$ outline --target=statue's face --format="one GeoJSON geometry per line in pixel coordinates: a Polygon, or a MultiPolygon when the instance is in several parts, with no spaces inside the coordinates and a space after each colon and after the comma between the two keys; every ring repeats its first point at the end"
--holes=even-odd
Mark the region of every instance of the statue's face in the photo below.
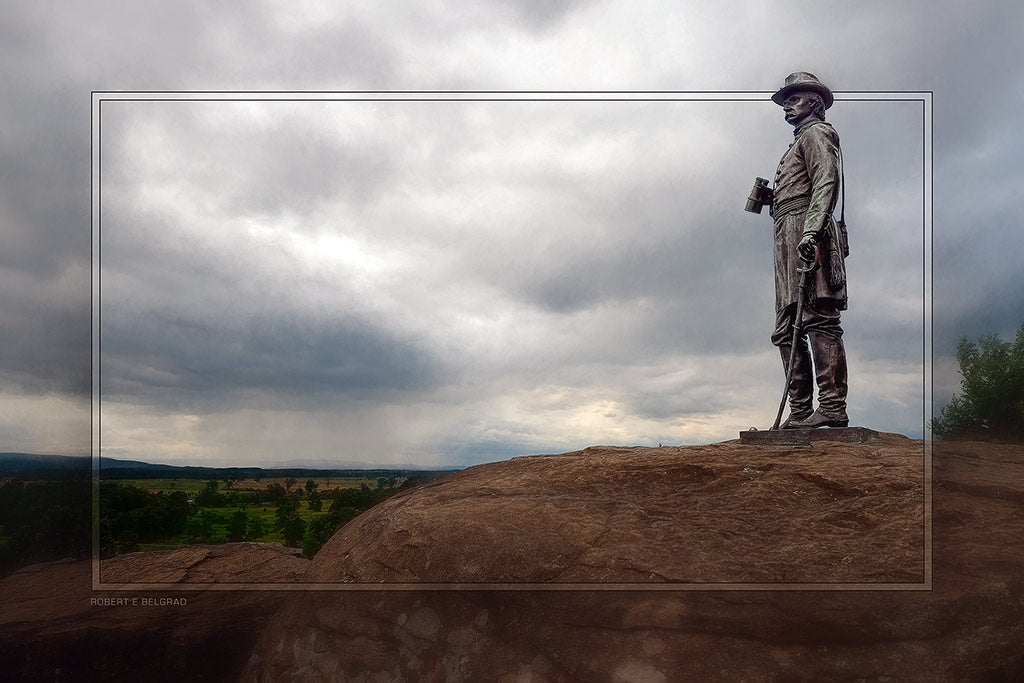
{"type": "Polygon", "coordinates": [[[807,92],[801,91],[796,91],[787,97],[782,104],[784,111],[785,121],[793,125],[797,125],[812,113],[812,102],[807,92]]]}

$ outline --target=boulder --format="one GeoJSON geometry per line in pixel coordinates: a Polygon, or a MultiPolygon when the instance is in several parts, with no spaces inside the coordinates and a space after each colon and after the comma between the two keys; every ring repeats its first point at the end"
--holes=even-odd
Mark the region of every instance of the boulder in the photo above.
{"type": "Polygon", "coordinates": [[[238,542],[215,545],[195,545],[169,551],[127,553],[102,561],[100,568],[100,580],[102,584],[175,583],[187,584],[230,583],[291,583],[301,579],[308,567],[309,561],[303,557],[300,549],[286,547],[279,543],[238,542]]]}
{"type": "Polygon", "coordinates": [[[975,443],[934,444],[931,517],[926,516],[922,442],[887,434],[876,444],[819,443],[797,448],[742,447],[734,442],[686,448],[594,448],[562,455],[524,457],[467,470],[392,498],[341,529],[311,562],[275,544],[231,544],[122,556],[102,563],[103,582],[191,584],[187,589],[91,591],[90,563],[66,561],[26,568],[0,581],[0,668],[8,677],[35,680],[457,681],[896,680],[1024,680],[1024,447],[975,443]],[[204,590],[206,584],[257,584],[260,590],[204,590]],[[152,599],[150,604],[114,605],[117,598],[152,599]],[[923,540],[930,529],[933,544],[928,555],[923,540]]]}
{"type": "Polygon", "coordinates": [[[893,583],[921,583],[924,579],[924,510],[923,445],[898,435],[888,435],[877,445],[819,442],[801,447],[769,448],[729,442],[705,446],[648,448],[598,447],[561,455],[529,456],[473,467],[383,502],[337,532],[311,562],[307,582],[543,583],[893,583]]]}
{"type": "Polygon", "coordinates": [[[379,581],[378,590],[315,591],[296,596],[269,622],[243,674],[243,680],[479,681],[878,680],[1024,680],[1024,447],[969,443],[935,444],[930,556],[924,555],[922,442],[888,435],[880,445],[849,444],[744,453],[731,443],[676,449],[597,448],[562,456],[529,457],[475,468],[388,501],[340,531],[311,562],[306,581],[379,581]],[[518,590],[513,582],[487,590],[414,590],[388,581],[514,578],[517,573],[550,586],[518,590]],[[667,579],[781,579],[791,583],[768,590],[690,590],[667,579]],[[690,567],[654,547],[643,550],[642,540],[665,542],[683,535],[687,529],[696,543],[711,543],[713,534],[732,534],[709,551],[686,553],[690,567]],[[629,591],[560,583],[568,575],[577,580],[629,580],[629,591]],[[652,499],[671,496],[689,523],[658,526],[670,508],[652,499]],[[840,590],[803,590],[802,580],[856,580],[840,590]],[[782,525],[770,543],[757,544],[773,523],[782,525]],[[488,498],[509,512],[505,519],[492,511],[488,498]],[[486,547],[489,523],[497,530],[486,547]],[[614,550],[630,542],[628,553],[614,550]]]}

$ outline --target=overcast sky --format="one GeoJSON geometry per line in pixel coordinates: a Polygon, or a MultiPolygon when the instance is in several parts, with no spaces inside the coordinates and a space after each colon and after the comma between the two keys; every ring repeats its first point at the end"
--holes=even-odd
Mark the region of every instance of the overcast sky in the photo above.
{"type": "MultiPolygon", "coordinates": [[[[125,101],[102,104],[99,324],[103,454],[175,464],[461,465],[598,444],[688,444],[727,440],[749,426],[769,427],[781,392],[781,361],[768,340],[773,324],[770,219],[741,211],[754,175],[770,177],[792,134],[776,104],[762,101],[125,101]]],[[[922,436],[923,139],[921,103],[844,100],[844,91],[934,91],[934,390],[937,410],[959,386],[953,354],[958,336],[996,332],[1009,339],[1024,319],[1019,287],[1024,239],[1016,224],[1022,175],[1020,39],[1024,12],[1006,3],[730,3],[727,11],[698,3],[416,3],[385,3],[341,11],[315,3],[246,3],[218,9],[199,3],[66,4],[6,3],[0,13],[3,82],[0,208],[5,247],[0,253],[5,342],[0,353],[0,451],[86,454],[90,443],[90,91],[107,91],[774,91],[792,70],[812,70],[839,94],[827,117],[840,133],[846,161],[851,309],[844,314],[850,369],[850,423],[922,436]]]]}

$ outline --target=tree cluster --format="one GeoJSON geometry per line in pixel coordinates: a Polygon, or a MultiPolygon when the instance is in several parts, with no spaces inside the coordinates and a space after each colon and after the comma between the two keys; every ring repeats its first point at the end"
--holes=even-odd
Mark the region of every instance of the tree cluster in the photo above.
{"type": "Polygon", "coordinates": [[[91,492],[89,482],[80,480],[35,482],[27,483],[17,480],[9,480],[0,487],[0,575],[29,564],[66,558],[83,558],[89,555],[91,535],[91,492]]]}
{"type": "MultiPolygon", "coordinates": [[[[190,507],[186,493],[180,491],[169,493],[150,493],[131,485],[114,482],[101,482],[99,515],[101,554],[107,556],[137,549],[138,543],[149,543],[187,531],[198,538],[208,537],[210,532],[202,533],[189,520],[190,507]]],[[[212,522],[206,519],[207,523],[212,530],[212,522]]]]}
{"type": "Polygon", "coordinates": [[[962,378],[960,394],[953,397],[931,424],[933,436],[946,440],[963,439],[1020,443],[1024,443],[1024,323],[1012,342],[1000,340],[997,335],[982,335],[976,344],[964,337],[960,339],[956,356],[962,378]]]}

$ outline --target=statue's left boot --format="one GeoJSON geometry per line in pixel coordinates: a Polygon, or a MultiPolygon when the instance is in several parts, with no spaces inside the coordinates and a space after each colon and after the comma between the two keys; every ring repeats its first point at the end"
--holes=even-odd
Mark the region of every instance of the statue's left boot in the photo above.
{"type": "Polygon", "coordinates": [[[808,418],[797,423],[795,427],[805,429],[823,427],[846,427],[849,423],[846,407],[847,389],[847,364],[844,344],[842,338],[812,331],[808,336],[815,368],[815,373],[818,390],[818,409],[808,418]]]}
{"type": "Polygon", "coordinates": [[[800,339],[795,353],[792,353],[794,360],[794,368],[789,372],[788,365],[792,349],[791,345],[783,345],[779,347],[781,352],[784,372],[790,377],[790,383],[787,390],[790,407],[790,415],[781,426],[781,429],[792,429],[794,424],[811,417],[813,413],[813,382],[811,356],[805,341],[800,339]]]}

